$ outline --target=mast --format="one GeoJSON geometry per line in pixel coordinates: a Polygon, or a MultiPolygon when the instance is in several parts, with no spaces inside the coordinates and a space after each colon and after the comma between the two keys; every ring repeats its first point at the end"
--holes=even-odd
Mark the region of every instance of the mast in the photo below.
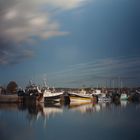
{"type": "Polygon", "coordinates": [[[33,83],[32,80],[29,80],[29,84],[30,86],[34,84],[33,83]]]}
{"type": "Polygon", "coordinates": [[[48,80],[44,79],[44,86],[49,89],[49,86],[47,85],[47,81],[48,80]]]}

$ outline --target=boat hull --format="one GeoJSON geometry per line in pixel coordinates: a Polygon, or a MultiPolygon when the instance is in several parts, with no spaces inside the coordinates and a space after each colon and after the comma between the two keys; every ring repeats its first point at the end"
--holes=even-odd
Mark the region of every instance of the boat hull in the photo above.
{"type": "Polygon", "coordinates": [[[51,94],[53,95],[49,96],[45,96],[44,98],[44,102],[47,103],[56,103],[60,102],[60,101],[62,94],[56,95],[51,94]]]}
{"type": "Polygon", "coordinates": [[[82,103],[88,103],[92,102],[93,98],[92,95],[88,95],[73,93],[71,93],[69,94],[70,100],[71,103],[75,102],[82,103]]]}
{"type": "Polygon", "coordinates": [[[127,94],[121,94],[120,99],[121,100],[127,100],[128,98],[127,94]]]}

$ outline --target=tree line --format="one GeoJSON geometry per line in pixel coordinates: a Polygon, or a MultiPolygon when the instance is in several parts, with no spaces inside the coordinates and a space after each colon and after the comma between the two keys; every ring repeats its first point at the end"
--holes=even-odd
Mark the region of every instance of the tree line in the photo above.
{"type": "Polygon", "coordinates": [[[17,93],[18,88],[18,84],[14,81],[10,81],[6,87],[7,88],[5,88],[1,86],[0,89],[0,93],[3,94],[9,94],[7,93],[13,94],[17,93]]]}

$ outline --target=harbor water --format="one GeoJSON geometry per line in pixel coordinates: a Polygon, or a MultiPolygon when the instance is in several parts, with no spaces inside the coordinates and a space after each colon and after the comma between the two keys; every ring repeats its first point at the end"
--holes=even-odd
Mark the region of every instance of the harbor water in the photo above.
{"type": "Polygon", "coordinates": [[[30,104],[31,105],[15,104],[0,104],[0,140],[136,140],[140,139],[140,103],[130,103],[126,101],[123,101],[119,103],[109,103],[87,104],[74,104],[66,106],[58,105],[30,104]]]}

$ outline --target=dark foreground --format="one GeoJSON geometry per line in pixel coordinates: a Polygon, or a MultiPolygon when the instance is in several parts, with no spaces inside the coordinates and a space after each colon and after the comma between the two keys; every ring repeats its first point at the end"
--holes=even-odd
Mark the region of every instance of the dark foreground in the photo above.
{"type": "Polygon", "coordinates": [[[123,102],[115,104],[108,103],[92,104],[75,104],[68,106],[52,105],[36,104],[38,105],[32,104],[28,105],[18,104],[0,104],[0,140],[23,140],[27,139],[34,140],[89,140],[136,140],[140,139],[140,104],[136,103],[128,103],[127,101],[123,101],[123,102]]]}

